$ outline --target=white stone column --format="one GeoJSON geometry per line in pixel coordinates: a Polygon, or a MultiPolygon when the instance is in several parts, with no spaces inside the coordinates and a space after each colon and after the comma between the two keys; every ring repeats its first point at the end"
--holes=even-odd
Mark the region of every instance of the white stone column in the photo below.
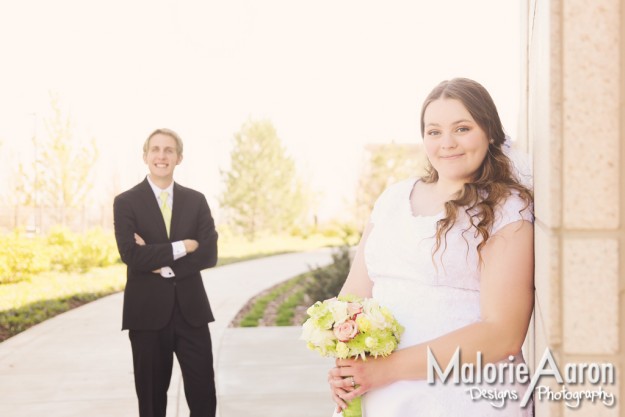
{"type": "MultiPolygon", "coordinates": [[[[527,132],[534,163],[536,226],[536,305],[530,356],[534,364],[546,347],[551,348],[559,363],[614,363],[617,367],[618,384],[604,387],[617,395],[617,406],[608,409],[602,404],[584,404],[579,410],[572,410],[560,402],[536,402],[536,416],[618,416],[625,411],[625,231],[625,207],[621,201],[625,191],[624,107],[625,83],[624,0],[526,0],[527,20],[527,132]]],[[[575,390],[598,389],[598,386],[576,386],[575,390]]]]}

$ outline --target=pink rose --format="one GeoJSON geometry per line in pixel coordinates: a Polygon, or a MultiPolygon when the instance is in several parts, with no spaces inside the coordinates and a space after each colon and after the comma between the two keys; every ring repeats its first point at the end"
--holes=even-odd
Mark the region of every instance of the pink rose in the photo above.
{"type": "Polygon", "coordinates": [[[358,332],[358,326],[354,320],[348,320],[333,328],[334,334],[340,342],[346,342],[354,338],[358,332]]]}
{"type": "Polygon", "coordinates": [[[363,306],[359,303],[354,302],[350,302],[347,306],[348,315],[353,318],[358,314],[362,313],[363,309],[363,306]]]}

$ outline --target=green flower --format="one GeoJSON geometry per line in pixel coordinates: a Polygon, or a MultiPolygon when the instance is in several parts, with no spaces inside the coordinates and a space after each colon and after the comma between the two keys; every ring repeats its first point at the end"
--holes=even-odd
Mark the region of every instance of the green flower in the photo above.
{"type": "Polygon", "coordinates": [[[365,346],[371,350],[376,348],[378,344],[378,342],[375,338],[371,337],[367,337],[365,340],[365,346]]]}
{"type": "Polygon", "coordinates": [[[331,313],[329,311],[326,315],[319,318],[315,320],[316,325],[321,329],[329,330],[333,328],[334,319],[331,313]]]}
{"type": "Polygon", "coordinates": [[[370,331],[371,327],[371,323],[369,319],[363,314],[361,314],[357,316],[356,321],[358,327],[362,333],[366,333],[370,331]]]}
{"type": "Polygon", "coordinates": [[[338,298],[339,301],[348,302],[362,302],[362,298],[352,294],[348,294],[340,296],[338,298]]]}
{"type": "Polygon", "coordinates": [[[350,352],[350,349],[349,349],[347,344],[343,342],[338,342],[336,345],[336,354],[338,358],[344,359],[348,357],[350,352]]]}
{"type": "Polygon", "coordinates": [[[332,328],[333,322],[332,312],[329,309],[327,304],[318,301],[306,310],[308,314],[315,325],[317,327],[321,329],[328,330],[332,328]]]}

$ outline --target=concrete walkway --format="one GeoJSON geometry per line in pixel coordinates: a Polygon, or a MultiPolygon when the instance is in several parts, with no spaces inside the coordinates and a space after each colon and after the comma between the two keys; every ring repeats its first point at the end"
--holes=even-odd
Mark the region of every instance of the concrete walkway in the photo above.
{"type": "Polygon", "coordinates": [[[335,361],[328,358],[320,358],[318,354],[306,349],[303,341],[298,340],[301,333],[301,327],[265,327],[255,328],[227,329],[222,340],[221,353],[217,368],[218,372],[220,412],[221,417],[331,417],[333,408],[327,383],[327,373],[335,361]]]}
{"type": "MultiPolygon", "coordinates": [[[[204,271],[204,282],[216,319],[210,326],[213,339],[220,417],[252,416],[256,417],[303,416],[330,416],[332,408],[326,388],[326,374],[332,362],[306,350],[303,341],[297,340],[301,331],[298,327],[241,329],[227,328],[228,324],[247,300],[263,290],[309,269],[331,262],[330,250],[324,250],[282,255],[229,265],[204,271]]],[[[134,417],[138,415],[133,379],[130,345],[126,332],[121,332],[122,294],[115,294],[80,307],[42,323],[0,344],[0,416],[5,417],[106,417],[134,417]]],[[[167,417],[188,416],[179,369],[176,364],[169,392],[167,417]]]]}

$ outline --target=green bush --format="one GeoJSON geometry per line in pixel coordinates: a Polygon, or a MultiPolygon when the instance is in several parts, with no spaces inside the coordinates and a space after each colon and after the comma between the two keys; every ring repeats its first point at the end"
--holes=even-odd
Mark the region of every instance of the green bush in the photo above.
{"type": "Polygon", "coordinates": [[[66,272],[85,272],[95,267],[103,267],[111,265],[119,261],[118,253],[113,234],[112,232],[106,232],[99,228],[93,229],[82,235],[74,233],[65,228],[59,227],[54,227],[48,234],[46,239],[52,253],[51,260],[51,267],[66,272]]]}
{"type": "Polygon", "coordinates": [[[0,236],[0,284],[12,283],[30,279],[34,275],[47,269],[50,263],[49,252],[46,246],[41,239],[28,237],[18,230],[10,234],[0,236]]]}
{"type": "Polygon", "coordinates": [[[89,231],[81,237],[78,244],[76,257],[79,270],[86,271],[94,267],[104,267],[112,265],[120,261],[118,250],[112,232],[106,232],[99,228],[96,228],[89,231]]]}
{"type": "Polygon", "coordinates": [[[50,267],[59,270],[68,272],[78,270],[76,257],[75,257],[78,246],[78,239],[76,235],[64,227],[59,226],[53,227],[45,238],[46,242],[50,249],[51,254],[50,267]]]}
{"type": "Polygon", "coordinates": [[[106,232],[101,229],[93,229],[84,234],[77,234],[60,227],[55,227],[44,237],[29,237],[19,230],[9,234],[0,236],[0,284],[12,283],[30,279],[33,275],[50,270],[57,270],[67,272],[85,272],[95,267],[103,267],[115,264],[119,259],[114,237],[112,232],[106,232]]]}
{"type": "Polygon", "coordinates": [[[333,262],[326,267],[312,270],[306,291],[307,295],[314,301],[320,301],[337,296],[343,285],[349,272],[351,264],[350,247],[345,245],[336,249],[332,255],[333,262]]]}

